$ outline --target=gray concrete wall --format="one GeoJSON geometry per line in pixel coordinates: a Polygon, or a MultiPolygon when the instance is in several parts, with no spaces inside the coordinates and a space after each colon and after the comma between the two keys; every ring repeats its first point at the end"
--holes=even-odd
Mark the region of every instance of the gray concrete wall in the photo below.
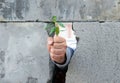
{"type": "Polygon", "coordinates": [[[0,20],[5,21],[9,21],[11,20],[16,21],[20,20],[19,21],[23,20],[22,21],[28,20],[26,21],[37,21],[35,20],[44,21],[48,21],[51,17],[51,16],[55,15],[60,19],[58,20],[65,21],[81,21],[92,20],[90,21],[97,20],[109,20],[107,21],[116,20],[120,20],[120,0],[51,0],[53,1],[49,0],[0,0],[0,20]]]}
{"type": "Polygon", "coordinates": [[[108,22],[102,23],[94,22],[90,23],[92,22],[83,23],[85,22],[77,23],[79,22],[75,23],[74,22],[74,26],[77,34],[78,35],[80,36],[80,40],[78,44],[78,47],[75,53],[75,55],[72,59],[71,63],[69,66],[69,70],[67,74],[67,83],[120,83],[120,23],[118,22],[108,22]]]}
{"type": "Polygon", "coordinates": [[[49,21],[52,16],[55,15],[57,16],[59,21],[66,22],[72,22],[77,36],[80,37],[79,43],[74,55],[69,66],[66,78],[66,83],[120,83],[120,40],[120,0],[0,0],[0,83],[45,83],[49,77],[48,58],[48,54],[47,50],[46,45],[47,34],[44,28],[47,24],[45,22],[49,21]]]}

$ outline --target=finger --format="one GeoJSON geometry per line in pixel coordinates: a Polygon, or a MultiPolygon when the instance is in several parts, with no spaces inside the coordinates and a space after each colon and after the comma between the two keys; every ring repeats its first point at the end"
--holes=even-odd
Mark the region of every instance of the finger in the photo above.
{"type": "Polygon", "coordinates": [[[53,44],[53,38],[52,37],[48,37],[47,42],[48,40],[48,44],[51,44],[49,45],[53,44]]]}
{"type": "Polygon", "coordinates": [[[48,41],[47,46],[49,53],[51,48],[51,47],[53,43],[53,38],[52,37],[48,37],[47,43],[48,41]]]}
{"type": "Polygon", "coordinates": [[[58,36],[54,36],[54,42],[57,43],[66,42],[66,40],[62,37],[58,36]]]}
{"type": "Polygon", "coordinates": [[[50,54],[50,58],[54,61],[58,60],[58,58],[56,58],[55,54],[51,53],[50,54]]]}
{"type": "Polygon", "coordinates": [[[65,60],[65,56],[63,55],[55,55],[52,53],[50,53],[50,56],[51,60],[52,60],[59,63],[63,62],[65,60]]]}
{"type": "Polygon", "coordinates": [[[57,49],[63,48],[66,48],[67,47],[66,42],[61,42],[63,43],[55,43],[54,42],[53,47],[57,49]]]}
{"type": "Polygon", "coordinates": [[[66,49],[62,48],[63,49],[59,49],[51,48],[51,51],[50,52],[56,55],[62,55],[66,53],[66,49]]]}

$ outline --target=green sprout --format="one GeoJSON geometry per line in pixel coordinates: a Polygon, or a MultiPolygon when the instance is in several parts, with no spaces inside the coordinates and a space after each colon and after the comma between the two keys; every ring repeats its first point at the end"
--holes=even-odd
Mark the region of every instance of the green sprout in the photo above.
{"type": "Polygon", "coordinates": [[[57,22],[57,17],[55,16],[52,17],[52,22],[47,24],[46,28],[45,28],[47,31],[49,36],[53,36],[55,34],[58,36],[60,32],[60,25],[61,27],[65,27],[61,22],[57,22]]]}

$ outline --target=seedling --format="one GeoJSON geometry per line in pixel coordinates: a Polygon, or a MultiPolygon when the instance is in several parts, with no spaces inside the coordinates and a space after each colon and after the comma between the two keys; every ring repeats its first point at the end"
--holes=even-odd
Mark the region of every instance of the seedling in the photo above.
{"type": "Polygon", "coordinates": [[[64,27],[62,28],[66,27],[60,22],[57,22],[57,17],[55,16],[53,16],[51,21],[53,22],[48,23],[45,29],[47,30],[48,34],[48,35],[54,37],[52,36],[57,35],[58,36],[60,32],[60,27],[64,27]]]}

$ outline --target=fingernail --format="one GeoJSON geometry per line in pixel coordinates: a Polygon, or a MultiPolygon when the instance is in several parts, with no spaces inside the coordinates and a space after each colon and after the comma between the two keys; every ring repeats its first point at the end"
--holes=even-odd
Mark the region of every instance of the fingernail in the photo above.
{"type": "Polygon", "coordinates": [[[53,42],[53,40],[50,36],[48,39],[48,44],[52,44],[53,42]]]}
{"type": "Polygon", "coordinates": [[[48,44],[52,44],[53,42],[49,40],[48,43],[48,44]]]}

